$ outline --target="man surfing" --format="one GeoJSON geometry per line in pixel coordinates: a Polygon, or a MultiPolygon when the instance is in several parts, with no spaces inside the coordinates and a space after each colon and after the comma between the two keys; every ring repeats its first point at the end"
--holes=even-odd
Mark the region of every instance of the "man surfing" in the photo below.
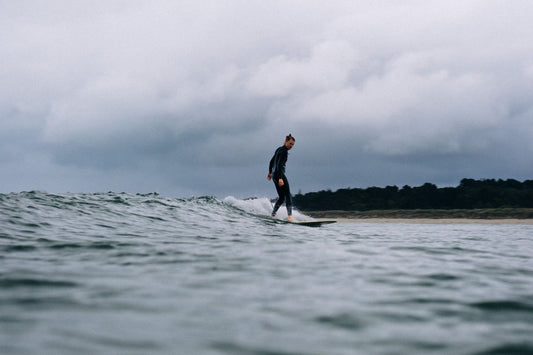
{"type": "Polygon", "coordinates": [[[274,217],[281,205],[285,202],[289,222],[293,222],[292,211],[292,200],[288,181],[285,175],[285,167],[288,156],[288,151],[295,145],[295,138],[290,134],[285,137],[284,145],[276,149],[274,155],[270,161],[269,166],[269,172],[267,176],[267,180],[273,180],[279,197],[274,206],[271,216],[274,217]]]}

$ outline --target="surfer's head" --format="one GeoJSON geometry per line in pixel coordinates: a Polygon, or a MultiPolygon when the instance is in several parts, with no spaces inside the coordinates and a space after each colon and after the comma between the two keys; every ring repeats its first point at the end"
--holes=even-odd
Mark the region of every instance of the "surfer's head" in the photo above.
{"type": "Polygon", "coordinates": [[[285,139],[285,147],[290,150],[294,145],[295,143],[295,138],[291,135],[293,134],[288,134],[285,139]]]}

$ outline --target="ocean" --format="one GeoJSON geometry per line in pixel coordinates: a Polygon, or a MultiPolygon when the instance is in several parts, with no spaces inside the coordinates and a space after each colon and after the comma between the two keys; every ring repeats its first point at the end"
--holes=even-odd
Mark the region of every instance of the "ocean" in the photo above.
{"type": "MultiPolygon", "coordinates": [[[[533,226],[524,224],[436,224],[341,222],[316,228],[273,222],[267,217],[272,206],[267,198],[249,199],[203,197],[180,199],[151,194],[102,193],[98,194],[52,194],[41,192],[0,194],[0,354],[238,354],[271,355],[310,354],[533,354],[533,226]]],[[[295,213],[296,219],[311,219],[301,213],[295,213]]]]}

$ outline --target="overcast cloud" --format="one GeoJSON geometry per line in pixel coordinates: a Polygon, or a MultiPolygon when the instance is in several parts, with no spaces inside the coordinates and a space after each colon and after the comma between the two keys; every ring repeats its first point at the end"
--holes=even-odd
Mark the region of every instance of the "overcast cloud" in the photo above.
{"type": "Polygon", "coordinates": [[[247,1],[0,1],[0,192],[43,190],[51,192],[93,192],[100,191],[157,192],[170,196],[211,195],[215,196],[275,196],[273,185],[265,180],[269,159],[289,131],[296,137],[296,145],[290,154],[287,171],[293,192],[356,187],[433,183],[455,186],[463,177],[533,179],[533,2],[528,0],[500,1],[247,1]]]}

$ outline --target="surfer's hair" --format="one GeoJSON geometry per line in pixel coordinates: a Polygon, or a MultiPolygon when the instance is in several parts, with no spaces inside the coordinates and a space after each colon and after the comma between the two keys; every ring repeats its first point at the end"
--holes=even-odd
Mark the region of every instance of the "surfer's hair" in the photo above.
{"type": "Polygon", "coordinates": [[[295,141],[295,139],[290,132],[288,135],[287,135],[285,140],[288,141],[295,141]]]}

